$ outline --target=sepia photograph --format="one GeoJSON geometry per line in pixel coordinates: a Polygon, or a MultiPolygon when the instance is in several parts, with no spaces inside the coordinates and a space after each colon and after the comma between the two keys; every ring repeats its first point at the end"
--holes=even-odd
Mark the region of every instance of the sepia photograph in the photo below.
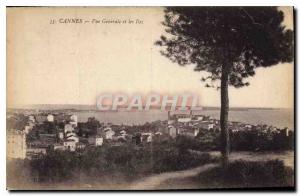
{"type": "Polygon", "coordinates": [[[158,191],[275,190],[296,190],[295,119],[295,41],[294,6],[183,6],[147,7],[105,7],[95,6],[79,7],[63,6],[20,7],[6,6],[6,187],[8,191],[31,190],[103,190],[158,191]]]}

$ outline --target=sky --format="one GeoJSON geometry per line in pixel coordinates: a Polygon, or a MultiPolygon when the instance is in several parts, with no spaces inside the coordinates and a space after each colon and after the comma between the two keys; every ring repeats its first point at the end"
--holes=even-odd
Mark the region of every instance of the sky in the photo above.
{"type": "MultiPolygon", "coordinates": [[[[199,95],[201,106],[220,106],[220,91],[205,87],[201,80],[202,74],[193,71],[193,66],[181,67],[160,54],[160,48],[153,43],[164,33],[163,20],[163,8],[159,7],[151,8],[116,8],[8,8],[7,13],[7,106],[11,107],[32,104],[86,104],[91,105],[96,104],[97,95],[108,92],[115,93],[120,92],[129,94],[134,93],[146,94],[152,92],[171,94],[189,92],[199,95]],[[127,20],[127,24],[114,24],[92,23],[93,19],[100,21],[115,20],[127,20]],[[75,18],[90,21],[89,23],[59,23],[71,18],[75,18]],[[50,24],[50,19],[55,20],[55,24],[50,24]],[[134,23],[128,24],[129,19],[134,23]]],[[[257,69],[255,76],[249,80],[251,86],[238,89],[229,88],[230,107],[259,107],[292,108],[294,92],[293,64],[280,64],[269,68],[257,69]]],[[[284,25],[288,28],[293,28],[292,9],[287,7],[281,7],[285,15],[284,25]]]]}

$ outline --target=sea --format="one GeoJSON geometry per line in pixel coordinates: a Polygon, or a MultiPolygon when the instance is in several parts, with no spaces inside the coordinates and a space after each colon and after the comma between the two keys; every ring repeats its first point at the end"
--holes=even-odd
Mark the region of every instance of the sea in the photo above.
{"type": "MultiPolygon", "coordinates": [[[[290,129],[294,130],[294,113],[293,109],[278,109],[246,108],[241,109],[234,109],[229,111],[229,121],[233,121],[252,124],[253,125],[259,124],[263,124],[273,126],[280,128],[288,127],[290,129]]],[[[168,112],[159,110],[141,111],[105,111],[107,112],[91,110],[89,111],[85,110],[81,111],[77,109],[74,113],[78,116],[78,121],[82,122],[86,122],[89,117],[94,117],[101,122],[111,123],[115,124],[134,125],[141,125],[147,122],[151,122],[159,120],[167,120],[168,116],[168,112]]],[[[220,119],[220,113],[219,109],[204,109],[200,111],[197,111],[197,114],[201,114],[209,116],[215,119],[220,119]]]]}
{"type": "MultiPolygon", "coordinates": [[[[89,117],[94,117],[101,122],[108,123],[130,125],[141,125],[147,122],[152,122],[160,120],[162,121],[168,119],[168,112],[157,109],[146,111],[128,111],[124,109],[121,109],[117,111],[101,111],[97,110],[96,106],[90,105],[75,105],[57,104],[53,105],[41,104],[36,104],[34,105],[30,105],[14,108],[7,108],[10,109],[19,109],[48,110],[46,111],[52,110],[71,113],[78,115],[78,122],[86,122],[89,117]]],[[[294,108],[257,108],[235,107],[231,107],[229,113],[229,121],[232,121],[246,123],[254,125],[260,124],[278,127],[279,128],[288,128],[294,130],[294,108]]],[[[220,107],[203,107],[202,110],[193,111],[193,113],[209,116],[214,119],[220,119],[220,107]]]]}

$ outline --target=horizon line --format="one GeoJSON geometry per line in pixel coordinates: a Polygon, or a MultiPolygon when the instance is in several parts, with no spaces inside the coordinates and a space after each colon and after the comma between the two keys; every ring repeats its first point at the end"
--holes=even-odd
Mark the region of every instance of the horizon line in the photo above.
{"type": "MultiPolygon", "coordinates": [[[[97,106],[92,104],[24,104],[26,105],[8,106],[6,104],[6,109],[24,109],[24,107],[41,106],[67,106],[65,107],[72,106],[88,106],[97,108],[97,106]]],[[[263,107],[253,106],[230,106],[229,109],[232,108],[250,109],[254,108],[257,109],[294,109],[294,107],[273,107],[267,106],[263,107]]],[[[209,108],[221,108],[221,106],[211,106],[207,105],[205,106],[198,106],[196,107],[209,108]]],[[[77,109],[75,108],[60,108],[63,109],[77,109]]],[[[125,108],[129,106],[127,106],[122,106],[119,108],[125,108]]],[[[175,108],[179,107],[178,108],[182,106],[175,106],[177,107],[175,108]]],[[[185,106],[188,107],[192,107],[190,106],[185,106]]],[[[153,106],[156,108],[159,108],[157,107],[153,106]]],[[[169,107],[171,107],[170,105],[169,107]]]]}

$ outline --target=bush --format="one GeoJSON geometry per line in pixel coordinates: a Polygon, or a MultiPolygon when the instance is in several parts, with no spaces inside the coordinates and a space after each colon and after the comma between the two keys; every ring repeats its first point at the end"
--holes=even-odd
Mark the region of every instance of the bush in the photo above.
{"type": "Polygon", "coordinates": [[[291,132],[289,136],[286,136],[283,132],[277,133],[263,133],[259,131],[255,130],[252,130],[248,131],[238,132],[232,133],[230,134],[231,140],[231,146],[232,150],[241,151],[272,151],[279,150],[277,151],[286,150],[293,150],[294,148],[294,136],[291,132]]]}
{"type": "Polygon", "coordinates": [[[276,160],[266,161],[254,161],[256,162],[239,160],[229,164],[228,168],[225,172],[221,167],[203,173],[198,176],[201,182],[207,184],[207,186],[221,187],[225,188],[258,187],[294,187],[294,173],[293,169],[284,166],[283,161],[276,160]]]}
{"type": "Polygon", "coordinates": [[[207,153],[201,154],[202,155],[197,154],[193,154],[188,151],[182,151],[177,149],[173,149],[168,151],[167,152],[166,150],[164,155],[160,157],[157,157],[153,169],[155,173],[160,173],[164,172],[173,171],[183,170],[194,167],[206,164],[212,162],[216,161],[207,153]]]}
{"type": "Polygon", "coordinates": [[[43,182],[62,181],[71,177],[74,170],[76,168],[77,158],[74,153],[73,153],[66,151],[50,151],[47,155],[43,155],[43,156],[37,159],[34,159],[30,161],[31,172],[33,177],[38,181],[39,181],[43,182]]]}
{"type": "Polygon", "coordinates": [[[177,147],[175,143],[169,142],[158,144],[148,144],[144,146],[129,145],[117,146],[105,146],[87,148],[84,152],[50,151],[48,154],[41,157],[39,159],[31,160],[31,170],[34,178],[41,182],[50,182],[76,179],[76,176],[90,176],[94,178],[98,175],[102,180],[104,176],[110,176],[115,175],[130,180],[145,176],[150,174],[171,171],[183,170],[201,165],[213,161],[209,154],[198,154],[192,153],[187,150],[183,150],[177,147]]]}

